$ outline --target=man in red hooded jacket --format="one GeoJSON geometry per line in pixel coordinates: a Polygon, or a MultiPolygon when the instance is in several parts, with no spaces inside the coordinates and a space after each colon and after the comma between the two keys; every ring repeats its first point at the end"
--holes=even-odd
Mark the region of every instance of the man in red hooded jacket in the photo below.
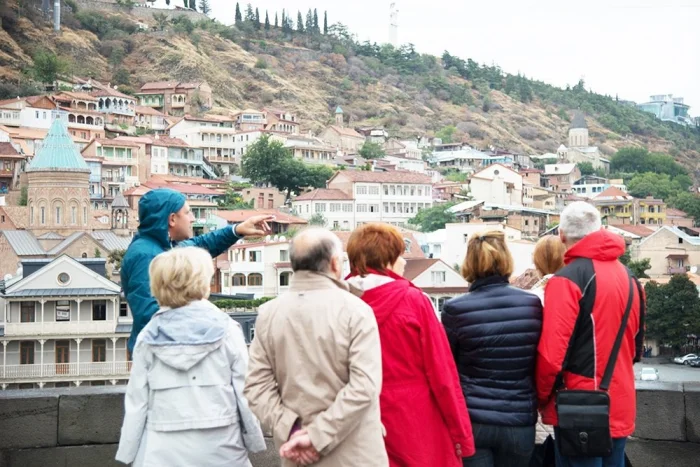
{"type": "MultiPolygon", "coordinates": [[[[593,390],[598,389],[626,308],[629,296],[629,271],[617,260],[625,253],[625,243],[621,236],[602,229],[600,216],[596,208],[585,202],[571,203],[562,213],[559,228],[560,237],[567,247],[565,267],[549,280],[545,290],[545,304],[543,312],[543,326],[536,367],[538,400],[544,423],[555,426],[555,438],[558,424],[553,395],[557,389],[593,390]],[[561,387],[555,387],[577,319],[580,323],[571,349],[567,367],[563,370],[561,387]]],[[[632,306],[609,389],[610,403],[610,427],[613,440],[613,454],[606,458],[571,458],[560,455],[557,448],[557,467],[597,466],[610,467],[625,467],[624,453],[626,438],[634,432],[636,413],[635,381],[633,363],[641,357],[644,323],[644,293],[635,280],[632,306]]]]}

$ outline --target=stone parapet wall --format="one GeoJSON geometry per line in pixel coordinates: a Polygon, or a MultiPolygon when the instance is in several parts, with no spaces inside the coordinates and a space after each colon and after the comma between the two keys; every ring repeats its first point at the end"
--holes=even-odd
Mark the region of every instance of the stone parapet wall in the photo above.
{"type": "MultiPolygon", "coordinates": [[[[124,386],[88,387],[69,389],[10,391],[0,391],[0,463],[0,467],[62,467],[66,466],[107,467],[123,465],[114,461],[123,415],[124,386]]],[[[700,463],[700,384],[660,383],[638,384],[637,393],[638,414],[635,435],[628,442],[627,453],[634,467],[697,467],[700,463]]],[[[268,439],[268,450],[260,455],[250,456],[254,467],[279,467],[279,460],[272,442],[268,439]]]]}
{"type": "MultiPolygon", "coordinates": [[[[160,13],[164,13],[170,18],[177,16],[186,16],[193,21],[208,19],[208,17],[202,13],[190,10],[161,9],[136,6],[129,10],[113,1],[97,0],[76,0],[79,9],[103,11],[108,12],[115,12],[127,13],[142,20],[153,21],[153,14],[160,13]]],[[[146,3],[145,0],[141,3],[146,3]]]]}

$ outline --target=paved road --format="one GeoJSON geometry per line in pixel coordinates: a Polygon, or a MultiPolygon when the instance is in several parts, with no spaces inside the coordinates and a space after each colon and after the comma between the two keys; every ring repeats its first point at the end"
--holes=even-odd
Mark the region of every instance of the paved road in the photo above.
{"type": "Polygon", "coordinates": [[[659,381],[664,382],[700,382],[700,368],[694,368],[686,366],[673,364],[643,364],[639,363],[634,366],[636,378],[639,379],[639,374],[642,368],[650,367],[655,368],[659,371],[659,381]]]}

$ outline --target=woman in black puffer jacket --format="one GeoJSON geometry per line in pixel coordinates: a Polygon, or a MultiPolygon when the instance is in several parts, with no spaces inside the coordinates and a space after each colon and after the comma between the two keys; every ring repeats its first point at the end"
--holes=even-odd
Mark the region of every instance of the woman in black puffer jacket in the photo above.
{"type": "Polygon", "coordinates": [[[533,294],[510,286],[509,278],[513,270],[513,261],[502,231],[492,231],[471,237],[461,272],[470,285],[469,293],[446,302],[442,316],[442,321],[451,345],[471,419],[477,452],[473,457],[464,459],[464,467],[511,467],[528,466],[534,445],[537,410],[534,369],[542,322],[542,306],[539,298],[533,294]]]}

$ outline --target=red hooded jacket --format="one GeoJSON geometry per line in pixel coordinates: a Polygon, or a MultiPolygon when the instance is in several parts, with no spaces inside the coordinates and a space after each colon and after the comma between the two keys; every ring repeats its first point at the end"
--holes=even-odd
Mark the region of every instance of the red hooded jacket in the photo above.
{"type": "Polygon", "coordinates": [[[428,298],[409,281],[389,271],[383,272],[370,271],[368,277],[349,276],[349,284],[364,291],[360,298],[373,308],[378,324],[382,351],[383,384],[380,398],[381,420],[386,429],[385,441],[391,467],[421,466],[462,467],[462,460],[457,454],[458,448],[464,458],[476,453],[470,421],[451,350],[445,333],[428,298]]]}
{"type": "MultiPolygon", "coordinates": [[[[625,243],[621,237],[606,230],[601,230],[583,238],[565,253],[565,267],[549,280],[545,289],[545,304],[543,312],[543,326],[536,367],[538,399],[544,423],[556,426],[557,422],[553,393],[556,378],[560,371],[576,321],[580,319],[580,329],[573,344],[567,367],[563,374],[563,386],[568,389],[593,390],[598,388],[605,370],[629,297],[628,270],[617,260],[625,252],[625,243]]],[[[630,436],[635,430],[636,407],[635,381],[633,363],[641,354],[644,324],[644,293],[635,279],[632,307],[609,389],[610,401],[610,426],[613,439],[630,436]]]]}

